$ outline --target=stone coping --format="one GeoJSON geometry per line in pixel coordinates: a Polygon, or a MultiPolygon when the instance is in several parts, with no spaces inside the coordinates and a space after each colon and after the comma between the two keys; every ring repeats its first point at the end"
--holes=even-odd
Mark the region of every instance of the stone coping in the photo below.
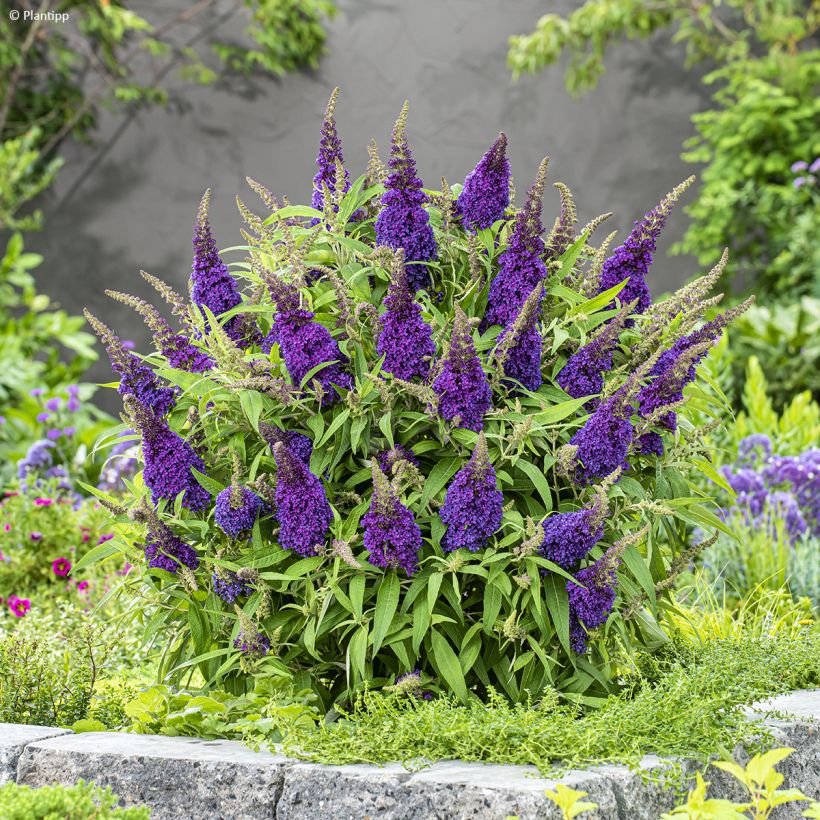
{"type": "MultiPolygon", "coordinates": [[[[421,820],[428,817],[446,820],[502,820],[513,815],[523,820],[558,820],[560,813],[544,794],[558,782],[589,792],[589,798],[600,804],[597,812],[583,816],[605,820],[656,820],[673,806],[675,797],[660,784],[667,763],[648,755],[639,768],[654,775],[653,782],[623,766],[609,765],[571,771],[557,781],[540,777],[534,767],[443,761],[413,772],[398,764],[329,766],[296,760],[269,751],[256,752],[235,741],[113,733],[75,733],[62,729],[0,723],[0,783],[12,781],[27,785],[72,784],[81,778],[112,787],[124,805],[149,804],[154,820],[185,818],[196,820],[275,818],[279,820],[421,820]]],[[[789,786],[800,788],[811,797],[820,800],[820,722],[820,689],[794,692],[748,708],[748,714],[759,717],[775,710],[778,716],[763,719],[778,744],[797,750],[780,768],[789,786]]],[[[730,777],[713,768],[707,778],[712,781],[711,796],[741,798],[730,777]]],[[[779,820],[799,819],[803,809],[786,806],[773,815],[779,820]]]]}

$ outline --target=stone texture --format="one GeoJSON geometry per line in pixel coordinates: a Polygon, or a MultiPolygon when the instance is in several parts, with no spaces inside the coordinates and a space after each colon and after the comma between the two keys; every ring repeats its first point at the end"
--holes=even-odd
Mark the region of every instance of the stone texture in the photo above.
{"type": "Polygon", "coordinates": [[[57,728],[14,724],[0,723],[0,785],[15,780],[18,761],[23,750],[28,744],[53,737],[70,733],[70,730],[57,728]]]}
{"type": "Polygon", "coordinates": [[[152,810],[152,820],[168,820],[186,817],[208,820],[219,818],[274,818],[276,805],[281,793],[283,770],[294,763],[286,758],[266,752],[255,752],[237,742],[111,733],[86,733],[53,738],[27,745],[18,763],[17,783],[38,786],[56,783],[72,784],[81,778],[111,787],[125,805],[148,804],[152,810]]]}

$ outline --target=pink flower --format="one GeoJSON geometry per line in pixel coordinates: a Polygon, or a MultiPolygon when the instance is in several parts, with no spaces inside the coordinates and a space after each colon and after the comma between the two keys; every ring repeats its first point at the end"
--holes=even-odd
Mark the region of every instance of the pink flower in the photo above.
{"type": "Polygon", "coordinates": [[[15,595],[11,595],[8,600],[8,605],[13,614],[18,618],[24,617],[31,608],[31,603],[29,599],[22,599],[15,595]]]}
{"type": "Polygon", "coordinates": [[[77,589],[79,593],[85,593],[89,586],[89,582],[85,580],[77,583],[77,589]]]}
{"type": "Polygon", "coordinates": [[[110,540],[114,537],[114,533],[107,533],[109,534],[105,534],[101,535],[97,543],[97,544],[101,544],[106,542],[106,541],[110,540]]]}
{"type": "Polygon", "coordinates": [[[39,497],[34,500],[34,504],[37,506],[49,506],[53,503],[53,499],[39,497]]]}
{"type": "Polygon", "coordinates": [[[8,523],[7,522],[4,526],[4,530],[5,532],[9,532],[11,529],[11,525],[8,523]]]}
{"type": "Polygon", "coordinates": [[[63,578],[68,576],[72,566],[68,559],[61,557],[53,561],[52,568],[55,575],[63,578]]]}

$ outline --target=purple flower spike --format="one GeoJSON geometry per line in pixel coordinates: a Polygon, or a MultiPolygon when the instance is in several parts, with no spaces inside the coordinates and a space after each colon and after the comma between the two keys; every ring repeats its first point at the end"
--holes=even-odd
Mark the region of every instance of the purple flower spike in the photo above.
{"type": "Polygon", "coordinates": [[[584,626],[587,630],[595,629],[605,624],[614,605],[616,594],[617,581],[616,570],[619,565],[622,548],[616,545],[612,547],[597,561],[589,567],[581,570],[574,576],[578,583],[568,581],[566,586],[569,600],[571,624],[570,635],[573,650],[580,654],[586,652],[587,642],[584,626]]]}
{"type": "Polygon", "coordinates": [[[212,574],[213,589],[217,596],[226,603],[231,604],[235,603],[239,597],[246,597],[252,594],[254,588],[251,582],[239,577],[235,572],[224,570],[218,570],[212,574]]]}
{"type": "Polygon", "coordinates": [[[374,566],[387,568],[402,569],[409,575],[413,574],[418,566],[418,554],[422,544],[421,533],[412,512],[402,504],[379,466],[374,462],[372,467],[374,488],[369,511],[362,517],[361,522],[364,531],[363,542],[369,554],[369,562],[374,566]]]}
{"type": "Polygon", "coordinates": [[[334,516],[326,497],[321,481],[309,471],[308,467],[284,444],[278,443],[272,448],[278,470],[275,494],[276,506],[276,516],[280,525],[279,542],[282,548],[293,551],[303,556],[317,555],[324,544],[334,516]]]}
{"type": "Polygon", "coordinates": [[[183,505],[193,511],[198,511],[210,504],[211,496],[193,477],[192,468],[205,474],[206,468],[201,457],[195,453],[191,445],[170,429],[166,423],[149,412],[145,406],[131,396],[127,396],[125,400],[127,408],[143,438],[142,445],[144,463],[143,478],[152,493],[152,498],[155,505],[161,498],[172,502],[180,492],[184,492],[183,505]]]}
{"type": "Polygon", "coordinates": [[[421,465],[412,450],[400,444],[396,444],[393,448],[380,452],[377,456],[378,463],[382,471],[388,476],[392,476],[394,467],[404,461],[408,462],[417,468],[421,465]]]}
{"type": "Polygon", "coordinates": [[[242,533],[252,529],[258,513],[262,505],[261,499],[249,489],[231,485],[220,492],[216,498],[214,513],[214,521],[229,537],[236,538],[242,533]]]}
{"type": "Polygon", "coordinates": [[[503,354],[503,368],[506,383],[514,389],[518,383],[527,390],[534,392],[539,389],[543,381],[541,369],[543,341],[540,326],[540,313],[543,294],[543,286],[539,285],[527,299],[512,324],[504,329],[498,337],[498,344],[501,349],[507,348],[503,354]],[[505,345],[507,338],[509,343],[505,345]]]}
{"type": "Polygon", "coordinates": [[[133,396],[143,406],[159,417],[166,415],[175,405],[175,390],[169,387],[162,386],[153,370],[136,356],[124,349],[120,340],[107,326],[91,314],[88,310],[83,310],[86,319],[104,343],[113,369],[120,377],[118,392],[123,396],[133,396]]]}
{"type": "Polygon", "coordinates": [[[600,293],[616,286],[628,278],[627,283],[618,295],[621,301],[627,303],[636,301],[634,312],[643,314],[651,303],[651,295],[645,277],[652,262],[657,240],[675,203],[695,178],[691,177],[674,189],[652,210],[646,213],[642,220],[638,221],[627,239],[604,263],[601,274],[600,285],[600,293]]]}
{"type": "Polygon", "coordinates": [[[176,575],[181,565],[193,570],[199,566],[199,559],[194,549],[188,544],[176,535],[166,526],[157,520],[153,523],[145,543],[144,551],[149,567],[162,569],[176,575]]]}
{"type": "Polygon", "coordinates": [[[278,442],[286,445],[289,450],[307,466],[309,466],[313,448],[312,440],[306,435],[295,431],[283,430],[273,425],[262,422],[259,425],[259,431],[272,450],[278,442]]]}
{"type": "Polygon", "coordinates": [[[385,300],[386,310],[381,317],[381,331],[378,338],[377,353],[385,358],[382,370],[406,381],[416,378],[426,379],[429,374],[431,361],[436,352],[432,337],[432,330],[423,320],[420,306],[409,289],[407,269],[404,264],[404,253],[400,249],[396,254],[393,273],[385,300]]]}
{"type": "Polygon", "coordinates": [[[443,418],[457,426],[478,432],[483,426],[483,418],[492,405],[491,389],[474,346],[467,317],[457,304],[455,310],[455,320],[449,349],[441,370],[433,384],[433,389],[439,397],[439,411],[443,418]]]}
{"type": "Polygon", "coordinates": [[[548,259],[559,259],[576,240],[575,223],[577,219],[577,214],[572,194],[568,186],[562,182],[554,183],[554,187],[559,190],[561,201],[560,213],[556,220],[547,242],[548,259]]]}
{"type": "Polygon", "coordinates": [[[407,271],[411,292],[430,287],[431,277],[427,266],[419,263],[436,260],[438,256],[433,231],[429,223],[429,216],[422,206],[427,202],[427,195],[422,191],[423,183],[418,177],[415,162],[410,151],[406,135],[408,105],[406,102],[392,133],[391,154],[389,162],[390,173],[385,183],[386,190],[382,197],[382,207],[376,220],[375,229],[377,243],[395,249],[404,248],[405,258],[409,263],[407,271]]]}
{"type": "MultiPolygon", "coordinates": [[[[341,141],[337,133],[335,115],[336,102],[340,89],[336,87],[330,96],[325,112],[321,132],[320,145],[316,161],[318,170],[313,179],[313,190],[311,202],[312,207],[318,210],[323,210],[325,188],[331,192],[335,190],[337,184],[338,166],[344,167],[344,160],[341,141]]],[[[348,170],[344,169],[343,174],[344,178],[343,191],[348,191],[350,187],[348,170]]]]}
{"type": "Polygon", "coordinates": [[[474,452],[466,465],[456,473],[448,488],[444,504],[440,511],[441,520],[448,527],[442,542],[443,550],[450,552],[463,547],[473,552],[483,549],[501,525],[503,510],[503,493],[496,488],[496,474],[490,462],[486,441],[483,432],[479,434],[474,452]]]}
{"type": "Polygon", "coordinates": [[[603,522],[607,512],[606,506],[598,495],[591,506],[580,510],[551,515],[543,523],[544,537],[540,551],[546,558],[564,569],[570,569],[585,557],[603,536],[604,530],[603,522]]]}
{"type": "MultiPolygon", "coordinates": [[[[202,310],[205,306],[217,317],[241,304],[242,300],[235,281],[221,258],[209,224],[208,213],[211,192],[209,188],[205,193],[198,209],[193,242],[194,252],[192,273],[190,278],[191,300],[202,310]]],[[[233,341],[241,341],[245,334],[243,316],[234,316],[223,325],[226,333],[233,341]]]]}
{"type": "Polygon", "coordinates": [[[542,258],[545,248],[542,237],[541,208],[547,168],[546,158],[542,163],[535,181],[529,189],[526,202],[515,218],[506,251],[499,257],[499,270],[490,285],[486,315],[482,323],[483,328],[496,324],[506,326],[510,324],[531,292],[545,279],[547,271],[542,258]]]}
{"type": "Polygon", "coordinates": [[[491,227],[493,223],[502,218],[509,204],[510,174],[510,165],[506,156],[507,136],[502,132],[484,156],[466,178],[461,192],[456,203],[456,212],[461,215],[463,226],[472,233],[491,227]]]}

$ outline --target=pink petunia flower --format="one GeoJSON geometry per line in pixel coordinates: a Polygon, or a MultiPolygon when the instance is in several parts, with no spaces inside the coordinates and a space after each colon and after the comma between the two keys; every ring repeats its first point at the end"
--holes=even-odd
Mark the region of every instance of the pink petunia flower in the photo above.
{"type": "Polygon", "coordinates": [[[24,617],[31,608],[31,603],[29,599],[22,599],[15,595],[11,595],[8,600],[8,605],[15,617],[20,618],[24,617]]]}
{"type": "Polygon", "coordinates": [[[83,580],[77,584],[77,589],[79,593],[83,593],[87,590],[89,586],[89,581],[83,580]]]}
{"type": "Polygon", "coordinates": [[[37,506],[49,506],[54,503],[53,499],[47,498],[37,497],[39,498],[35,498],[34,503],[37,506]]]}
{"type": "Polygon", "coordinates": [[[70,561],[63,557],[61,557],[53,561],[52,568],[55,575],[63,578],[68,576],[72,566],[70,561]]]}

